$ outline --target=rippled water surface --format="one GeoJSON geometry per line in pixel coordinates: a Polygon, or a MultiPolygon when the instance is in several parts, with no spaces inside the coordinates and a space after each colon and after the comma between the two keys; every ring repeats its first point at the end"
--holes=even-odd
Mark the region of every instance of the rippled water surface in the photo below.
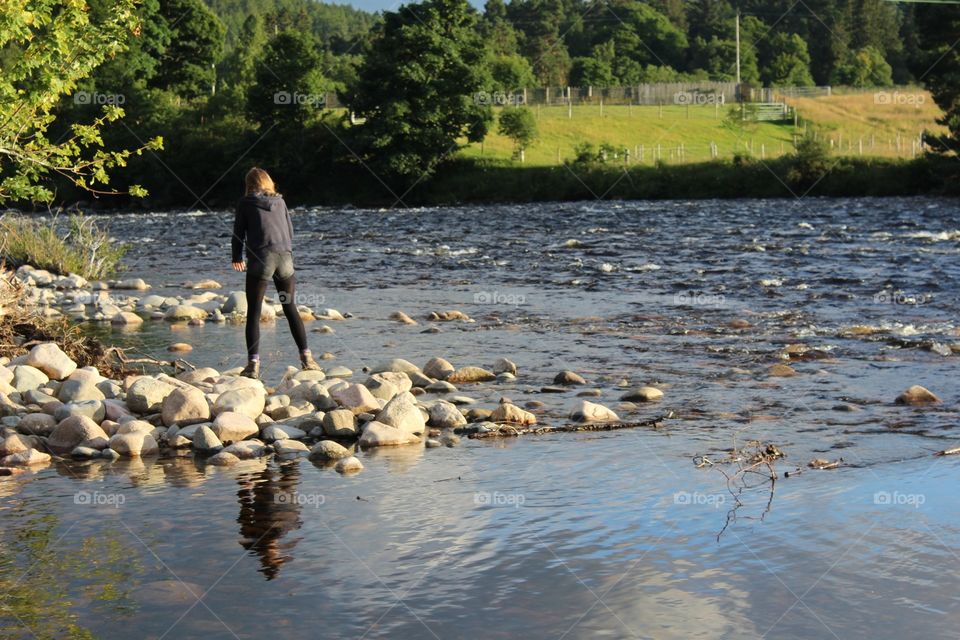
{"type": "MultiPolygon", "coordinates": [[[[580,392],[541,393],[560,369],[577,370],[625,420],[663,417],[660,428],[463,441],[457,448],[380,450],[360,454],[366,469],[348,478],[303,459],[253,461],[216,469],[191,456],[112,463],[65,463],[0,483],[0,617],[3,637],[293,637],[489,638],[955,637],[960,615],[960,523],[955,498],[960,459],[931,455],[958,445],[957,407],[960,220],[952,199],[812,200],[796,201],[587,203],[378,211],[317,209],[295,212],[300,301],[353,314],[326,333],[310,332],[312,348],[355,370],[398,356],[421,365],[432,356],[486,367],[503,355],[519,364],[518,379],[512,384],[465,385],[459,390],[491,408],[501,397],[542,401],[541,423],[562,424],[580,392]],[[753,440],[774,444],[784,452],[773,491],[763,475],[743,479],[731,465],[695,466],[694,459],[723,460],[732,446],[753,440]],[[656,405],[620,406],[623,385],[656,384],[667,394],[656,405]],[[923,384],[943,399],[935,408],[907,408],[892,402],[910,384],[923,384]],[[427,313],[460,309],[475,322],[429,322],[427,313]],[[833,471],[807,469],[812,458],[844,461],[833,471]],[[769,368],[788,361],[798,375],[771,378],[769,368]],[[417,327],[387,320],[396,309],[417,318],[417,327]]],[[[105,216],[112,233],[135,246],[126,260],[129,276],[144,277],[160,294],[187,295],[181,283],[211,276],[228,291],[242,288],[242,275],[228,271],[231,212],[105,216]]],[[[175,340],[192,344],[191,363],[227,368],[243,362],[243,336],[236,325],[183,327],[150,321],[133,334],[92,327],[108,340],[158,355],[175,340]]],[[[263,327],[266,379],[275,383],[296,354],[283,321],[263,327]]]]}

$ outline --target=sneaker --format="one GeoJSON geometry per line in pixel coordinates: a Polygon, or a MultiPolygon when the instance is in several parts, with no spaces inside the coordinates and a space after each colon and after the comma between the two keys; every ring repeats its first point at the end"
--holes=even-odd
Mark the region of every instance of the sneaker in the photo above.
{"type": "Polygon", "coordinates": [[[302,370],[306,371],[310,370],[315,371],[321,370],[321,368],[317,362],[313,359],[312,354],[306,354],[301,356],[301,360],[302,370]]]}
{"type": "Polygon", "coordinates": [[[240,375],[244,377],[255,379],[259,379],[259,361],[249,361],[246,367],[241,371],[240,375]]]}

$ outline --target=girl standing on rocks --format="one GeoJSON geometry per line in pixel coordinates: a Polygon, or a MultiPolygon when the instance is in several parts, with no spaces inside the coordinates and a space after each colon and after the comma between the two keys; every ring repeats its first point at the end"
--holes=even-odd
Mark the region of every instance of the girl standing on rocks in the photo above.
{"type": "Polygon", "coordinates": [[[307,344],[305,328],[296,305],[295,292],[295,280],[292,248],[293,228],[290,214],[281,195],[276,192],[273,180],[264,169],[253,167],[245,176],[245,194],[238,204],[232,239],[232,264],[235,271],[246,272],[245,288],[247,307],[245,335],[249,363],[240,374],[252,378],[259,378],[259,351],[261,310],[268,282],[272,279],[278,292],[278,296],[299,352],[303,370],[316,370],[320,368],[313,358],[307,344]]]}

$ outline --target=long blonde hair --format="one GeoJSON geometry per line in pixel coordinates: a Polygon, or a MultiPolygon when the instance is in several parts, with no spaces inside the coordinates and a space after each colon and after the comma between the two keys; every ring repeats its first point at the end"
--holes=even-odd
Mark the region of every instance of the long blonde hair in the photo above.
{"type": "Polygon", "coordinates": [[[253,167],[247,173],[245,177],[245,194],[248,195],[261,192],[270,195],[277,194],[273,180],[266,171],[258,167],[253,167]]]}

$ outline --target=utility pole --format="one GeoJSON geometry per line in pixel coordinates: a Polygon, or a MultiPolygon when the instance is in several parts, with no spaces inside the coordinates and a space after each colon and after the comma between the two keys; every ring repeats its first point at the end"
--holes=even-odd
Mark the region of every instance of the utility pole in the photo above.
{"type": "Polygon", "coordinates": [[[739,91],[739,86],[741,82],[740,55],[740,11],[738,7],[736,14],[735,21],[735,32],[736,54],[736,81],[739,91]]]}

